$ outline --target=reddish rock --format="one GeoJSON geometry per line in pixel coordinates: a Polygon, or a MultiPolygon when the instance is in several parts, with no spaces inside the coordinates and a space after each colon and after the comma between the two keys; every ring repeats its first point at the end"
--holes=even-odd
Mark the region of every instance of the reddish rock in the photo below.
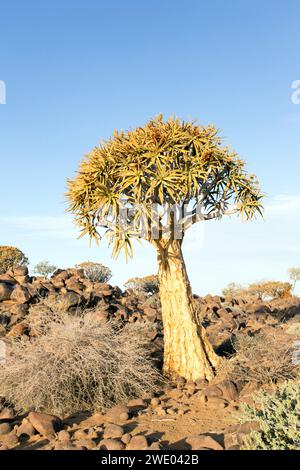
{"type": "Polygon", "coordinates": [[[121,426],[113,424],[109,424],[105,427],[104,434],[104,438],[120,438],[122,437],[124,433],[124,429],[121,426]]]}
{"type": "Polygon", "coordinates": [[[114,439],[104,439],[100,441],[99,446],[100,450],[124,450],[125,448],[125,447],[124,443],[118,440],[114,439]]]}
{"type": "Polygon", "coordinates": [[[129,450],[144,450],[148,449],[148,443],[146,437],[142,435],[137,435],[132,437],[126,449],[129,450]]]}
{"type": "Polygon", "coordinates": [[[10,299],[20,304],[23,304],[27,302],[31,299],[31,295],[28,290],[24,287],[20,285],[16,285],[14,288],[12,293],[10,299]]]}
{"type": "Polygon", "coordinates": [[[60,430],[62,425],[61,420],[56,416],[44,413],[30,412],[28,416],[29,421],[39,434],[44,435],[49,435],[54,434],[60,430]]]}
{"type": "Polygon", "coordinates": [[[13,291],[13,287],[12,285],[5,282],[0,282],[0,302],[8,300],[10,300],[13,291]]]}
{"type": "Polygon", "coordinates": [[[223,448],[212,436],[202,434],[204,435],[194,436],[190,437],[186,439],[186,442],[190,445],[192,450],[198,450],[202,448],[204,448],[212,450],[223,450],[223,448]]]}

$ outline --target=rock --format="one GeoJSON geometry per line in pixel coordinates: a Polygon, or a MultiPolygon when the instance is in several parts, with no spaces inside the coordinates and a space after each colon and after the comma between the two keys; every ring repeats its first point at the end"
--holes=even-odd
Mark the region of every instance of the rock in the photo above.
{"type": "Polygon", "coordinates": [[[223,448],[214,438],[209,435],[206,435],[202,434],[204,435],[194,436],[190,437],[186,439],[186,442],[190,445],[192,450],[198,450],[202,448],[204,448],[212,450],[223,450],[223,448]]]}
{"type": "Polygon", "coordinates": [[[31,423],[28,420],[24,419],[22,423],[17,429],[16,434],[18,437],[27,436],[29,437],[34,435],[35,434],[35,430],[31,423]]]}
{"type": "Polygon", "coordinates": [[[70,451],[79,450],[79,449],[74,446],[70,441],[61,441],[63,442],[57,441],[59,442],[56,442],[53,450],[57,451],[72,450],[70,451]]]}
{"type": "Polygon", "coordinates": [[[74,433],[73,437],[77,440],[87,439],[91,439],[95,436],[91,436],[89,433],[89,429],[79,429],[74,433]]]}
{"type": "Polygon", "coordinates": [[[15,279],[7,273],[5,273],[0,275],[0,283],[3,282],[11,285],[12,286],[17,283],[16,282],[15,279]]]}
{"type": "Polygon", "coordinates": [[[123,413],[127,413],[125,414],[129,415],[129,409],[127,406],[121,405],[116,405],[109,410],[104,417],[104,421],[107,422],[117,424],[120,422],[121,422],[121,418],[120,418],[123,413]]]}
{"type": "Polygon", "coordinates": [[[5,282],[0,282],[0,302],[10,300],[13,290],[13,286],[5,282]]]}
{"type": "Polygon", "coordinates": [[[98,412],[96,413],[95,413],[91,416],[91,420],[95,425],[100,426],[104,423],[104,415],[98,412]]]}
{"type": "Polygon", "coordinates": [[[10,299],[19,304],[23,304],[27,302],[31,299],[31,296],[28,290],[24,287],[20,285],[16,285],[14,288],[10,297],[10,299]]]}
{"type": "Polygon", "coordinates": [[[7,421],[13,421],[15,419],[15,415],[14,411],[10,408],[3,408],[1,412],[0,413],[0,422],[7,421]]]}
{"type": "Polygon", "coordinates": [[[210,385],[212,386],[208,386],[205,390],[205,392],[204,392],[206,397],[222,397],[223,393],[221,389],[216,385],[210,385]]]}
{"type": "Polygon", "coordinates": [[[147,403],[145,403],[145,401],[141,399],[131,399],[127,404],[131,411],[135,412],[138,411],[142,410],[146,408],[147,408],[147,403]]]}
{"type": "Polygon", "coordinates": [[[159,442],[153,442],[148,448],[148,450],[161,450],[161,446],[159,442]]]}
{"type": "Polygon", "coordinates": [[[121,440],[125,445],[129,444],[130,441],[132,436],[131,435],[130,433],[127,433],[123,435],[121,439],[121,440]]]}
{"type": "Polygon", "coordinates": [[[124,443],[115,439],[104,439],[100,441],[99,445],[99,449],[102,450],[124,450],[125,448],[125,447],[124,443]]]}
{"type": "Polygon", "coordinates": [[[62,431],[59,431],[57,435],[57,439],[62,442],[65,442],[70,440],[70,434],[69,432],[65,430],[60,430],[62,431]]]}
{"type": "Polygon", "coordinates": [[[207,396],[207,405],[213,408],[224,409],[228,404],[229,403],[222,398],[213,396],[209,396],[208,398],[207,396]]]}
{"type": "Polygon", "coordinates": [[[222,393],[222,398],[223,398],[229,401],[234,401],[238,400],[239,395],[236,386],[232,381],[226,380],[225,381],[218,383],[218,388],[221,389],[222,393]]]}
{"type": "Polygon", "coordinates": [[[148,449],[148,443],[146,437],[142,435],[136,435],[132,437],[126,449],[129,450],[144,450],[148,449]]]}
{"type": "Polygon", "coordinates": [[[18,438],[14,432],[10,432],[12,433],[6,434],[1,436],[1,441],[5,444],[10,447],[15,447],[19,442],[18,438]]]}
{"type": "Polygon", "coordinates": [[[20,276],[27,276],[28,274],[28,267],[24,266],[13,266],[15,267],[11,268],[11,272],[13,276],[13,277],[20,276]]]}
{"type": "Polygon", "coordinates": [[[252,422],[246,422],[239,425],[238,426],[238,433],[241,434],[247,434],[253,431],[257,431],[260,429],[260,425],[258,422],[254,422],[254,421],[252,422]]]}
{"type": "Polygon", "coordinates": [[[36,430],[36,431],[42,435],[50,435],[56,432],[60,431],[62,424],[60,419],[56,416],[44,413],[30,412],[28,416],[29,421],[36,430]]]}
{"type": "Polygon", "coordinates": [[[13,338],[21,337],[26,331],[28,328],[28,324],[25,322],[22,322],[15,324],[11,329],[7,335],[8,338],[12,337],[13,338]]]}
{"type": "Polygon", "coordinates": [[[9,433],[11,432],[11,425],[8,423],[0,423],[0,435],[10,434],[9,433]]]}
{"type": "Polygon", "coordinates": [[[64,306],[64,308],[66,311],[73,307],[76,307],[80,305],[81,301],[81,296],[78,294],[72,291],[70,291],[60,296],[60,301],[64,306]]]}
{"type": "Polygon", "coordinates": [[[237,445],[237,446],[239,445],[239,441],[238,436],[236,433],[231,433],[229,434],[225,434],[224,437],[224,446],[226,450],[228,450],[232,447],[237,445]]]}
{"type": "Polygon", "coordinates": [[[81,439],[79,440],[74,442],[76,446],[87,450],[94,449],[97,447],[96,443],[91,439],[81,439]]]}
{"type": "Polygon", "coordinates": [[[106,426],[104,432],[104,438],[120,438],[122,437],[124,433],[124,429],[122,427],[115,424],[110,424],[106,426]]]}
{"type": "Polygon", "coordinates": [[[160,403],[160,399],[155,397],[156,398],[152,398],[151,400],[151,404],[153,408],[157,407],[160,403]]]}

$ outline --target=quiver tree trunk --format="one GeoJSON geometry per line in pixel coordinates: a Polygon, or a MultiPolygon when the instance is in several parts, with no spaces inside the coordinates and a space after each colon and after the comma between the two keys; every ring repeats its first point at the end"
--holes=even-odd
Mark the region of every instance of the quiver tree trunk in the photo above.
{"type": "Polygon", "coordinates": [[[162,316],[164,327],[164,372],[168,377],[180,376],[188,380],[194,381],[201,378],[211,380],[214,376],[219,362],[219,358],[214,351],[206,336],[205,330],[198,322],[196,316],[196,305],[192,293],[183,258],[181,248],[181,240],[174,240],[163,247],[160,245],[158,252],[160,294],[162,310],[162,316]]]}

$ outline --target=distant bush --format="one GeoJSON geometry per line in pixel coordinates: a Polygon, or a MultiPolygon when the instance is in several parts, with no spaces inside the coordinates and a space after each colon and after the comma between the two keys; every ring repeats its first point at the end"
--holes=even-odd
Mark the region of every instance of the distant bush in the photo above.
{"type": "Polygon", "coordinates": [[[286,282],[272,281],[265,281],[267,282],[252,284],[248,287],[247,292],[251,295],[255,296],[262,301],[268,299],[273,299],[288,298],[292,296],[292,285],[286,282]]]}
{"type": "Polygon", "coordinates": [[[37,338],[13,340],[7,346],[6,362],[0,366],[0,394],[20,411],[32,409],[65,416],[76,411],[88,409],[103,410],[115,404],[132,398],[143,397],[156,391],[160,376],[153,364],[146,344],[145,335],[140,334],[140,327],[131,324],[121,329],[114,323],[100,323],[92,312],[76,316],[65,314],[49,315],[45,312],[38,320],[36,325],[32,325],[38,333],[37,338]]]}
{"type": "Polygon", "coordinates": [[[288,381],[278,387],[274,393],[270,394],[264,391],[260,391],[254,398],[256,406],[252,407],[244,404],[241,421],[246,422],[258,422],[261,428],[257,431],[253,431],[245,438],[244,445],[244,450],[300,450],[300,381],[288,381]]]}
{"type": "Polygon", "coordinates": [[[259,385],[271,383],[275,383],[280,380],[286,380],[296,378],[299,372],[299,366],[293,363],[293,357],[294,349],[293,344],[287,344],[277,339],[275,335],[260,332],[252,336],[240,332],[236,337],[233,344],[236,354],[228,363],[230,378],[241,386],[247,382],[253,382],[259,385]]]}
{"type": "Polygon", "coordinates": [[[81,269],[83,270],[84,274],[85,277],[92,282],[96,282],[107,283],[111,277],[112,273],[110,269],[100,263],[96,263],[88,261],[89,262],[84,262],[80,264],[76,265],[76,268],[81,269]]]}
{"type": "Polygon", "coordinates": [[[222,293],[224,297],[244,298],[245,300],[252,301],[255,299],[262,301],[285,298],[288,298],[292,296],[292,291],[293,287],[291,283],[276,281],[266,281],[259,283],[253,283],[246,287],[243,286],[234,282],[229,284],[223,289],[222,293]]]}
{"type": "Polygon", "coordinates": [[[28,260],[27,258],[22,251],[15,247],[11,246],[0,246],[0,274],[2,274],[9,270],[11,268],[17,266],[27,266],[28,264],[28,260]]]}
{"type": "Polygon", "coordinates": [[[131,278],[124,284],[125,288],[134,290],[134,291],[138,292],[142,292],[148,294],[154,294],[158,292],[159,290],[158,276],[156,275],[148,275],[150,276],[131,278]]]}
{"type": "Polygon", "coordinates": [[[233,282],[231,283],[229,283],[222,291],[222,295],[225,297],[234,297],[232,298],[240,297],[245,292],[245,288],[241,285],[233,282]]]}
{"type": "Polygon", "coordinates": [[[46,278],[51,274],[57,269],[57,266],[53,265],[49,265],[51,264],[47,261],[41,261],[41,262],[37,264],[34,268],[34,272],[35,274],[39,274],[42,276],[46,277],[46,278]]]}

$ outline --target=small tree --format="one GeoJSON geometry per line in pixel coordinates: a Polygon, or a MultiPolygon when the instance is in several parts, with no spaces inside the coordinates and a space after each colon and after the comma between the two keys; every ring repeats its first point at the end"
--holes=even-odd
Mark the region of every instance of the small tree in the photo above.
{"type": "Polygon", "coordinates": [[[107,267],[103,265],[100,263],[96,263],[88,261],[89,262],[84,262],[75,266],[76,268],[81,269],[83,270],[84,274],[85,277],[92,282],[96,282],[107,283],[110,278],[111,278],[112,274],[111,270],[107,267]]]}
{"type": "Polygon", "coordinates": [[[19,266],[21,267],[26,266],[29,264],[27,258],[22,251],[15,247],[11,246],[0,246],[0,274],[2,274],[9,270],[11,268],[15,266],[19,266]]]}
{"type": "Polygon", "coordinates": [[[102,235],[98,229],[102,227],[113,246],[113,255],[117,256],[124,249],[126,256],[132,256],[132,239],[146,239],[156,249],[159,268],[159,285],[164,327],[164,371],[168,376],[179,375],[189,380],[204,378],[211,380],[219,363],[219,359],[208,340],[204,330],[197,322],[196,308],[187,274],[182,252],[182,241],[187,230],[198,221],[220,220],[224,215],[238,213],[245,219],[252,219],[257,213],[262,214],[261,195],[256,177],[246,173],[244,163],[236,153],[223,146],[215,126],[204,127],[172,118],[165,122],[161,115],[141,127],[127,132],[115,132],[112,138],[93,150],[85,158],[76,177],[68,182],[69,209],[75,216],[76,221],[82,230],[81,236],[87,234],[98,241],[102,235]]]}
{"type": "Polygon", "coordinates": [[[158,276],[156,275],[148,275],[150,276],[131,278],[123,285],[127,288],[132,289],[138,292],[143,292],[147,294],[153,294],[157,293],[159,289],[158,280],[158,276]]]}
{"type": "Polygon", "coordinates": [[[230,283],[222,290],[222,295],[226,297],[238,297],[242,295],[245,291],[245,288],[240,284],[238,284],[234,282],[230,283]]]}
{"type": "Polygon", "coordinates": [[[247,291],[249,295],[255,296],[262,301],[268,299],[268,298],[273,299],[286,298],[291,297],[292,285],[288,283],[277,281],[267,281],[265,282],[252,284],[248,287],[247,291]]]}
{"type": "Polygon", "coordinates": [[[41,261],[41,262],[37,264],[34,268],[34,273],[38,274],[47,278],[51,274],[57,269],[57,266],[53,265],[52,265],[47,261],[41,261]]]}
{"type": "Polygon", "coordinates": [[[291,268],[288,270],[289,278],[293,283],[293,293],[295,290],[296,284],[300,279],[300,268],[291,268]]]}

